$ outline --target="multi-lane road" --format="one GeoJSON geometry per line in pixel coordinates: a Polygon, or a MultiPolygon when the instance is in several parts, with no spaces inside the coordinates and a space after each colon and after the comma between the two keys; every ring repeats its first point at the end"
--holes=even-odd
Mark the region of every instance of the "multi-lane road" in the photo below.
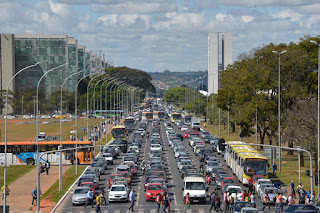
{"type": "MultiPolygon", "coordinates": [[[[168,144],[168,140],[165,132],[165,128],[163,122],[161,122],[161,135],[163,142],[164,149],[163,150],[163,158],[165,163],[165,167],[168,180],[168,193],[171,199],[171,212],[185,212],[184,207],[182,188],[183,188],[183,180],[177,166],[173,151],[168,144]]],[[[157,206],[155,202],[147,202],[145,197],[144,184],[144,177],[139,171],[137,176],[132,177],[132,188],[134,189],[136,197],[136,202],[134,208],[135,212],[151,212],[149,213],[157,212],[157,206]]],[[[68,213],[75,212],[90,212],[95,210],[90,207],[84,208],[84,206],[73,206],[71,200],[71,193],[69,193],[64,201],[58,209],[58,212],[68,213]]],[[[120,203],[109,203],[101,205],[101,211],[105,213],[113,212],[118,213],[128,212],[127,211],[130,205],[130,202],[120,203]]],[[[99,185],[105,188],[107,198],[108,191],[108,179],[110,175],[114,170],[122,161],[121,155],[120,157],[114,161],[114,164],[109,166],[104,175],[102,175],[99,185]]],[[[137,164],[139,165],[142,160],[148,163],[149,141],[144,138],[140,153],[139,159],[137,164]]],[[[206,204],[191,204],[190,212],[210,212],[210,202],[208,196],[206,204]]],[[[184,142],[188,150],[192,157],[194,164],[198,169],[200,166],[200,162],[198,157],[194,155],[192,148],[189,145],[188,139],[184,139],[184,142]]],[[[221,158],[222,166],[232,174],[231,170],[226,165],[222,157],[221,158]]],[[[215,189],[215,185],[211,184],[207,193],[209,195],[215,189]]],[[[258,209],[262,208],[260,201],[256,199],[258,209]]],[[[132,135],[128,135],[129,147],[132,140],[132,135]]],[[[151,123],[149,123],[147,128],[150,133],[151,131],[151,123]]],[[[177,134],[181,132],[176,126],[174,128],[177,134]]],[[[271,212],[274,212],[274,207],[272,207],[271,212]]],[[[222,209],[224,209],[223,201],[222,203],[222,209]]],[[[221,194],[221,201],[222,197],[222,191],[221,194]]]]}

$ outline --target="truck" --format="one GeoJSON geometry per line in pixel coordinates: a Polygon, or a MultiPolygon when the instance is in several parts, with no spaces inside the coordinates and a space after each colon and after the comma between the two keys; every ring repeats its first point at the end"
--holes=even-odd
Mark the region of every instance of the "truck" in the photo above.
{"type": "Polygon", "coordinates": [[[191,128],[195,130],[200,131],[201,123],[201,119],[197,117],[192,117],[191,120],[191,128]]]}
{"type": "Polygon", "coordinates": [[[207,192],[208,188],[206,188],[206,182],[204,178],[202,177],[185,177],[184,180],[184,188],[182,188],[184,200],[185,198],[185,196],[189,193],[190,198],[190,202],[195,203],[201,203],[205,204],[206,202],[206,190],[207,192]]]}

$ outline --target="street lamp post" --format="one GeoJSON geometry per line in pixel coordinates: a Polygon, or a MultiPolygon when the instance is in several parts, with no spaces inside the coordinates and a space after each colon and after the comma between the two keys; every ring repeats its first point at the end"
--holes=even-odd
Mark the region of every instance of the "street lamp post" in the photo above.
{"type": "Polygon", "coordinates": [[[281,54],[285,53],[288,51],[283,51],[279,53],[280,52],[274,51],[271,52],[277,54],[278,54],[278,137],[279,143],[278,141],[279,151],[279,172],[281,172],[281,140],[281,133],[280,124],[281,114],[280,109],[281,111],[280,102],[280,96],[281,92],[280,83],[280,67],[281,63],[280,58],[281,54]]]}
{"type": "Polygon", "coordinates": [[[317,171],[318,171],[316,175],[318,175],[318,197],[320,193],[320,44],[316,41],[312,40],[309,42],[316,44],[318,47],[318,137],[317,141],[318,143],[318,166],[317,171]]]}
{"type": "MultiPolygon", "coordinates": [[[[61,86],[60,101],[60,145],[62,148],[62,105],[63,89],[64,85],[67,81],[69,79],[75,75],[77,75],[84,71],[79,71],[81,72],[76,72],[70,75],[64,79],[64,81],[61,86]]],[[[59,164],[59,193],[63,192],[62,191],[62,158],[60,155],[59,164]]]]}
{"type": "MultiPolygon", "coordinates": [[[[30,68],[34,67],[44,62],[38,62],[34,64],[26,67],[22,69],[17,72],[13,76],[10,80],[7,87],[6,91],[5,108],[5,154],[4,171],[4,186],[6,190],[7,180],[7,125],[8,107],[8,99],[9,87],[10,87],[13,80],[19,74],[23,71],[30,68]]],[[[6,211],[6,193],[4,193],[3,196],[3,212],[5,213],[6,211]]]]}
{"type": "MultiPolygon", "coordinates": [[[[117,80],[118,79],[115,79],[111,80],[111,81],[107,83],[105,89],[106,87],[105,92],[105,98],[106,102],[105,100],[105,106],[106,112],[108,112],[108,108],[107,99],[108,101],[107,97],[108,99],[107,92],[108,90],[107,89],[110,83],[111,83],[117,80]]],[[[109,122],[106,122],[106,133],[107,131],[107,123],[109,122]]],[[[107,137],[107,132],[106,135],[106,142],[108,142],[107,137]]],[[[111,102],[111,94],[110,96],[110,104],[111,102]]],[[[110,108],[109,110],[111,110],[110,108]]]]}
{"type": "Polygon", "coordinates": [[[122,87],[126,85],[126,83],[123,83],[119,85],[117,91],[117,107],[120,113],[120,117],[117,118],[117,122],[120,123],[121,119],[120,104],[120,100],[121,102],[120,97],[120,92],[122,88],[122,87]]]}
{"type": "MultiPolygon", "coordinates": [[[[39,105],[39,87],[42,79],[49,73],[61,67],[68,65],[68,63],[65,63],[49,70],[43,74],[39,80],[37,85],[36,100],[36,135],[37,153],[37,174],[38,178],[37,185],[37,212],[40,212],[40,167],[39,150],[38,138],[39,132],[39,118],[38,114],[39,110],[38,111],[39,105]]],[[[60,157],[61,159],[61,155],[60,153],[60,157]]]]}
{"type": "MultiPolygon", "coordinates": [[[[92,74],[87,74],[89,75],[85,75],[80,79],[79,80],[76,85],[75,92],[75,136],[76,142],[75,157],[75,161],[76,167],[75,171],[76,175],[78,172],[78,155],[77,151],[78,135],[78,122],[77,124],[78,119],[77,114],[78,114],[77,109],[78,111],[77,103],[77,99],[78,99],[77,95],[79,83],[85,78],[90,76],[92,74]]],[[[85,71],[85,68],[82,70],[85,71]]]]}

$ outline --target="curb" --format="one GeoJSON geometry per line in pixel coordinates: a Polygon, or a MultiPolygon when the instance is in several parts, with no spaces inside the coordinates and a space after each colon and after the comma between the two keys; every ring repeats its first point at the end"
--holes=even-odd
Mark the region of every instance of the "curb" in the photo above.
{"type": "MultiPolygon", "coordinates": [[[[57,212],[56,211],[61,204],[64,200],[65,198],[69,193],[75,185],[79,180],[80,178],[85,172],[88,168],[90,166],[87,166],[85,170],[82,173],[77,179],[70,187],[68,190],[59,201],[51,211],[51,213],[57,212]]],[[[104,146],[104,147],[108,146],[108,145],[112,140],[112,139],[104,146]]],[[[98,157],[101,153],[100,151],[97,156],[98,157]]]]}

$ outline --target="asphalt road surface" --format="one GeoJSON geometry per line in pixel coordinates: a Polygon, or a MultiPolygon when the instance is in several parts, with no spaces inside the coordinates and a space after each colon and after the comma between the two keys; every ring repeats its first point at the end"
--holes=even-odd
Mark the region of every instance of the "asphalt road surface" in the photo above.
{"type": "MultiPolygon", "coordinates": [[[[188,211],[184,210],[183,195],[182,191],[183,185],[183,180],[177,167],[176,160],[174,156],[174,152],[168,144],[168,140],[165,133],[164,123],[161,121],[161,134],[164,146],[163,153],[163,158],[165,162],[165,166],[168,179],[168,192],[171,199],[171,212],[186,212],[188,211]]],[[[144,177],[139,171],[137,176],[132,177],[132,188],[134,189],[136,197],[136,202],[134,208],[134,212],[148,212],[152,213],[157,212],[157,205],[154,201],[147,202],[145,198],[144,183],[144,177]]],[[[75,212],[73,213],[88,212],[94,212],[94,208],[81,206],[72,206],[71,197],[70,193],[58,209],[58,212],[68,213],[75,212]]],[[[106,206],[103,201],[101,208],[102,213],[123,213],[128,211],[130,204],[129,202],[121,203],[108,203],[108,200],[106,206]]],[[[110,175],[119,164],[121,164],[123,154],[114,161],[114,165],[108,165],[106,172],[101,178],[99,185],[105,187],[106,195],[107,198],[108,190],[107,182],[110,175]]],[[[188,212],[200,212],[198,213],[206,212],[210,212],[210,199],[208,196],[206,204],[191,204],[191,208],[188,212]]],[[[144,159],[148,163],[149,142],[144,138],[137,165],[140,165],[140,162],[144,159]]],[[[200,165],[199,157],[195,156],[192,149],[189,145],[188,139],[184,139],[187,148],[193,159],[195,165],[198,169],[200,165]]],[[[226,165],[223,158],[220,155],[220,160],[223,164],[222,166],[232,174],[232,171],[226,165]]],[[[215,189],[215,185],[211,184],[207,194],[209,195],[215,189]]],[[[259,199],[256,198],[256,203],[259,210],[263,207],[259,199]]],[[[221,190],[220,196],[222,203],[222,210],[224,210],[222,192],[221,190]]],[[[182,133],[175,125],[174,127],[176,133],[182,133]]],[[[132,133],[128,138],[129,146],[132,140],[132,133]]],[[[151,134],[151,124],[149,121],[148,130],[151,134]]],[[[275,212],[273,205],[270,212],[275,212]]],[[[269,212],[266,208],[265,213],[269,212]]],[[[243,188],[247,190],[247,188],[242,186],[243,188]]]]}

